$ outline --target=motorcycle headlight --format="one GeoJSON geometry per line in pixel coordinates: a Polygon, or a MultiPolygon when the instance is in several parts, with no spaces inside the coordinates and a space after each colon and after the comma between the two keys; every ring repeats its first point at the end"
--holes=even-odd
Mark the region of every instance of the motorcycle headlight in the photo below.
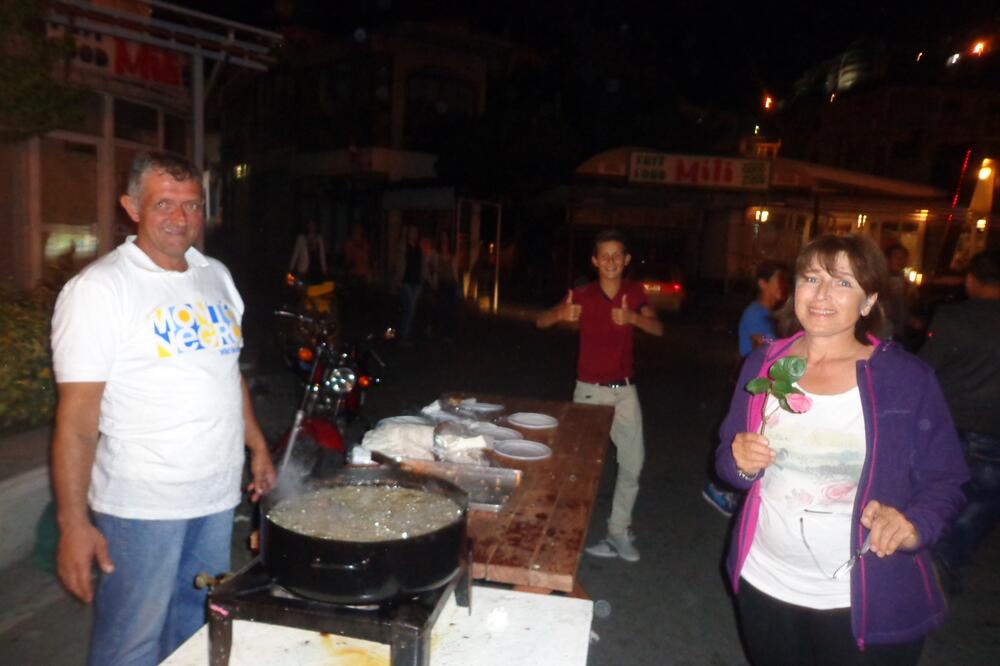
{"type": "Polygon", "coordinates": [[[345,394],[350,392],[354,388],[356,381],[356,375],[352,369],[345,367],[338,367],[328,372],[325,382],[329,389],[338,394],[345,394]]]}

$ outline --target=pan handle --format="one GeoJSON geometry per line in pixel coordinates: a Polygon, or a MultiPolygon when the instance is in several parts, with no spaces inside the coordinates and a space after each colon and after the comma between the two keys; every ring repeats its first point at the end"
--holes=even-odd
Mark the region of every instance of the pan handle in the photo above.
{"type": "Polygon", "coordinates": [[[309,563],[312,569],[324,570],[347,571],[359,571],[368,568],[371,563],[371,557],[364,557],[361,561],[352,563],[335,563],[325,562],[318,560],[314,560],[309,563]]]}

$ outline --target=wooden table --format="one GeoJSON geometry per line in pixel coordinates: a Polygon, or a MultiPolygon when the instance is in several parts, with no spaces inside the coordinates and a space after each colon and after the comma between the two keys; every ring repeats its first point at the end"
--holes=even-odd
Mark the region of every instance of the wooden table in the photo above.
{"type": "Polygon", "coordinates": [[[609,434],[614,414],[612,407],[576,404],[564,401],[545,401],[494,395],[462,394],[486,402],[504,404],[506,414],[517,412],[536,412],[550,415],[560,420],[557,427],[546,429],[524,429],[499,420],[500,425],[517,429],[528,439],[545,443],[553,450],[553,455],[542,461],[529,462],[504,459],[502,465],[523,469],[522,483],[499,512],[470,511],[469,534],[474,541],[472,576],[477,579],[514,585],[515,589],[545,593],[559,591],[586,598],[575,579],[608,447],[609,434]]]}

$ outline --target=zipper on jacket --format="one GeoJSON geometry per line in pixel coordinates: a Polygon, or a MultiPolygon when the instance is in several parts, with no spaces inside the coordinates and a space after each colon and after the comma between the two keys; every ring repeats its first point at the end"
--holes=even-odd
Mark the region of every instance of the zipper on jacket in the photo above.
{"type": "MultiPolygon", "coordinates": [[[[871,449],[868,453],[866,485],[860,502],[857,506],[858,514],[858,543],[861,543],[861,531],[860,516],[869,499],[874,472],[878,442],[878,430],[877,407],[870,369],[871,357],[862,362],[862,366],[871,421],[871,449]]],[[[856,641],[860,651],[864,650],[867,621],[867,585],[866,568],[864,558],[858,558],[861,593],[860,626],[856,641]]],[[[882,345],[878,345],[872,355],[881,350],[882,345]]]]}

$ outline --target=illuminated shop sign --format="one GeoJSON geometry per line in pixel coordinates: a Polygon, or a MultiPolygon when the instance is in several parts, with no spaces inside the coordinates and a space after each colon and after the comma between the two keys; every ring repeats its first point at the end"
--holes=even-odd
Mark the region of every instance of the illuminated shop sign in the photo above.
{"type": "Polygon", "coordinates": [[[769,181],[769,165],[767,161],[691,155],[682,155],[644,152],[632,152],[628,179],[632,182],[669,185],[761,190],[767,189],[769,181]]]}
{"type": "MultiPolygon", "coordinates": [[[[82,74],[95,74],[109,78],[134,81],[177,89],[186,87],[185,73],[189,66],[189,57],[146,44],[138,43],[85,30],[71,30],[71,34],[76,50],[71,60],[72,71],[82,74]]],[[[67,30],[61,25],[47,24],[47,36],[51,39],[63,39],[67,30]]]]}

